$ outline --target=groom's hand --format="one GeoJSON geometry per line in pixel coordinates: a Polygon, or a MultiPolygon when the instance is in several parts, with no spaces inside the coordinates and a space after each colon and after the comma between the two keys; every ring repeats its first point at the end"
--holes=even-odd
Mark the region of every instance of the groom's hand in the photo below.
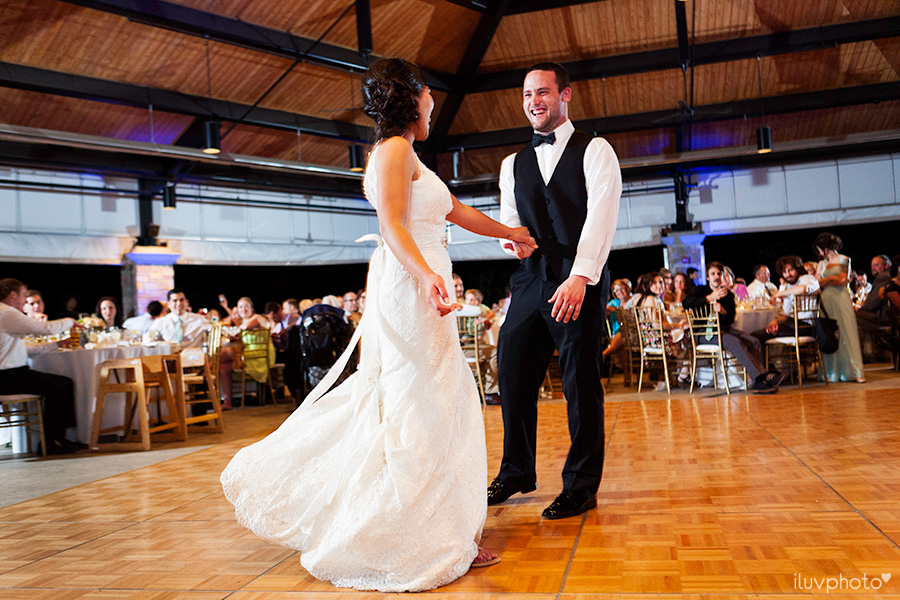
{"type": "Polygon", "coordinates": [[[579,275],[570,275],[557,289],[548,302],[554,304],[551,313],[551,317],[560,322],[568,323],[570,319],[574,322],[579,316],[585,293],[587,278],[579,275]]]}

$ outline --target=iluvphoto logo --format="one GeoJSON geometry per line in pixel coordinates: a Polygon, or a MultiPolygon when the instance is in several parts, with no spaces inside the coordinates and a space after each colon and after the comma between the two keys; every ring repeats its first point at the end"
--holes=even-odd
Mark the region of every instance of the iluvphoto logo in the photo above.
{"type": "Polygon", "coordinates": [[[861,590],[874,591],[881,589],[883,585],[889,582],[891,578],[891,573],[884,573],[871,578],[865,574],[860,577],[847,578],[842,574],[837,577],[805,577],[798,573],[794,573],[794,590],[811,590],[824,591],[828,593],[835,591],[861,590]]]}

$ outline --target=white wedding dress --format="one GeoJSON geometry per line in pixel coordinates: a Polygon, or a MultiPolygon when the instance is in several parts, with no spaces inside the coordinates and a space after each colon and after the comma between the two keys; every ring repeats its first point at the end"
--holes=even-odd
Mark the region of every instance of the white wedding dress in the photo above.
{"type": "MultiPolygon", "coordinates": [[[[226,497],[235,507],[237,520],[261,537],[300,551],[301,564],[314,576],[340,587],[389,592],[429,590],[449,583],[467,572],[475,556],[486,514],[487,471],[484,426],[475,382],[460,348],[455,317],[440,317],[427,303],[422,285],[379,240],[369,266],[366,309],[355,336],[362,344],[359,370],[330,393],[322,395],[327,378],[274,433],[237,453],[220,477],[226,497]]],[[[413,182],[407,227],[427,262],[452,290],[451,265],[446,247],[445,218],[452,206],[448,189],[436,175],[419,163],[421,177],[413,182]]],[[[378,206],[374,170],[367,170],[364,187],[369,203],[378,206]]]]}

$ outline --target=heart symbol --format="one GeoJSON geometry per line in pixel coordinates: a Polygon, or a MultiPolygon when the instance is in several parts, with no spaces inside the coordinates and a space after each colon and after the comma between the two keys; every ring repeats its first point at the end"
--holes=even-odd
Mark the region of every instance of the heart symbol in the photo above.
{"type": "Polygon", "coordinates": [[[892,575],[890,574],[892,573],[882,573],[881,576],[882,580],[886,583],[890,581],[892,575]]]}

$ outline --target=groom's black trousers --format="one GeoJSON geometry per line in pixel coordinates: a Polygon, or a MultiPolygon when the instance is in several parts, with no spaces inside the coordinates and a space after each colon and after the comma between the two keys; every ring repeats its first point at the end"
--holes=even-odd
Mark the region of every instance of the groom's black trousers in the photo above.
{"type": "Polygon", "coordinates": [[[556,322],[551,316],[552,305],[548,301],[560,285],[538,279],[521,267],[511,277],[512,296],[509,311],[501,329],[498,347],[499,382],[504,430],[504,454],[498,478],[530,489],[536,482],[535,460],[537,420],[537,402],[540,389],[555,347],[559,352],[559,362],[566,401],[571,446],[563,470],[563,489],[596,493],[601,480],[604,455],[604,404],[601,377],[602,339],[609,288],[609,277],[606,268],[599,284],[587,286],[579,318],[568,323],[556,322]]]}

